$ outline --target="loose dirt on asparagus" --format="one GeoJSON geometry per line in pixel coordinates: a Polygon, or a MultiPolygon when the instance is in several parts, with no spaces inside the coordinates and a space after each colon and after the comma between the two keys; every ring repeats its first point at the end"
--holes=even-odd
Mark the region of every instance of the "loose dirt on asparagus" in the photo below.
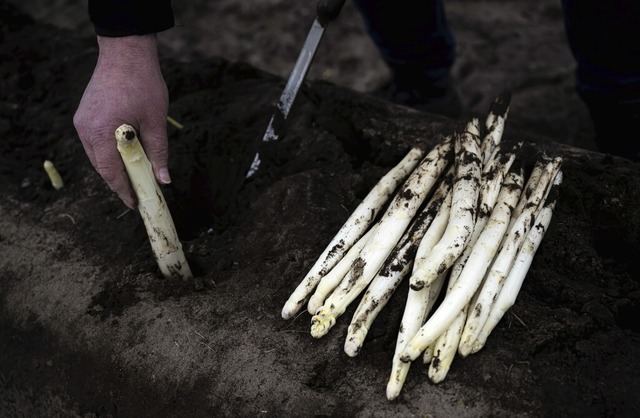
{"type": "Polygon", "coordinates": [[[310,315],[305,312],[286,322],[280,316],[281,306],[349,215],[377,181],[416,144],[434,146],[457,122],[411,111],[323,81],[307,82],[291,116],[287,137],[263,150],[264,161],[257,176],[244,183],[244,173],[254,154],[253,142],[265,129],[273,102],[283,88],[283,79],[246,64],[210,58],[185,62],[162,60],[172,100],[170,115],[186,127],[181,130],[169,125],[172,184],[163,189],[196,279],[189,284],[161,280],[139,215],[126,210],[91,167],[70,121],[96,59],[95,40],[37,22],[2,4],[0,140],[0,353],[0,416],[426,416],[636,416],[640,407],[635,391],[639,383],[640,331],[637,320],[640,308],[640,167],[627,161],[550,142],[507,126],[503,141],[525,141],[521,156],[530,170],[540,151],[563,156],[564,181],[553,219],[518,298],[481,351],[464,359],[456,358],[446,379],[436,386],[428,381],[427,369],[414,364],[400,396],[393,403],[386,400],[385,389],[408,286],[406,277],[375,321],[358,356],[350,358],[343,351],[348,322],[355,310],[355,301],[321,340],[310,337],[310,315]],[[62,190],[53,190],[41,166],[45,158],[55,162],[66,184],[62,190]]]}

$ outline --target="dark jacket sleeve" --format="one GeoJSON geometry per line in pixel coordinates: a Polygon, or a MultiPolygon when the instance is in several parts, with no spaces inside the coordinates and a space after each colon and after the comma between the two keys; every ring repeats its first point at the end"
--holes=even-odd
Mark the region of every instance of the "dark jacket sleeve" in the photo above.
{"type": "Polygon", "coordinates": [[[156,33],[166,30],[174,26],[174,17],[171,5],[171,0],[88,0],[88,8],[89,16],[94,26],[96,35],[108,37],[115,37],[156,33]]]}

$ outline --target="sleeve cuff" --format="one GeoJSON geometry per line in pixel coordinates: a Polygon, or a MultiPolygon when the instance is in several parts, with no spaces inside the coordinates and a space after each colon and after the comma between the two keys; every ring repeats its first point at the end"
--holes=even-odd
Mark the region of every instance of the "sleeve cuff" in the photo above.
{"type": "Polygon", "coordinates": [[[141,35],[160,32],[172,28],[175,24],[170,0],[113,0],[109,1],[103,0],[88,0],[89,15],[97,35],[108,37],[118,37],[136,35],[141,35]]]}

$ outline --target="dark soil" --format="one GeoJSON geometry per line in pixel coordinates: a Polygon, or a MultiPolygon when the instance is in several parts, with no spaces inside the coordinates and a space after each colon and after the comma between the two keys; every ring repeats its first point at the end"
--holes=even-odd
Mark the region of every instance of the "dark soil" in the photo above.
{"type": "MultiPolygon", "coordinates": [[[[166,57],[162,63],[172,102],[169,114],[186,127],[181,130],[169,125],[172,184],[163,189],[196,279],[186,284],[160,278],[140,216],[120,203],[92,168],[72,127],[72,116],[95,63],[96,45],[86,32],[46,24],[2,2],[1,14],[0,204],[0,416],[277,416],[444,416],[637,417],[640,411],[636,389],[639,383],[640,329],[636,320],[640,306],[640,164],[590,151],[554,134],[573,127],[533,130],[535,119],[548,121],[536,106],[524,117],[528,92],[515,91],[504,142],[526,140],[522,158],[529,170],[540,152],[563,157],[564,179],[552,223],[537,253],[517,301],[478,354],[455,360],[446,380],[436,386],[428,380],[426,368],[413,366],[399,399],[388,402],[384,393],[409,283],[403,282],[377,319],[358,357],[350,358],[342,351],[352,305],[325,338],[311,338],[307,312],[287,322],[280,318],[282,305],[344,221],[375,183],[415,144],[429,148],[456,126],[455,121],[393,105],[326,79],[314,78],[305,84],[290,117],[285,137],[262,151],[263,163],[257,176],[245,182],[244,175],[271,115],[271,107],[284,86],[283,76],[238,60],[210,56],[166,57]],[[53,160],[66,183],[60,191],[53,190],[42,169],[44,159],[53,160]]],[[[486,112],[490,99],[509,86],[493,85],[478,101],[467,100],[475,113],[486,112]]],[[[246,16],[246,10],[230,10],[232,16],[246,16]]]]}

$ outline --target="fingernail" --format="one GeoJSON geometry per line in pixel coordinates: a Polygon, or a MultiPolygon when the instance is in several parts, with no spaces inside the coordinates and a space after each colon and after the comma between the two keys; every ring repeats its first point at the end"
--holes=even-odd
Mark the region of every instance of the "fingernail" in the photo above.
{"type": "Polygon", "coordinates": [[[158,173],[160,180],[163,184],[167,184],[171,183],[171,180],[168,169],[166,168],[163,168],[159,169],[158,173]]]}

